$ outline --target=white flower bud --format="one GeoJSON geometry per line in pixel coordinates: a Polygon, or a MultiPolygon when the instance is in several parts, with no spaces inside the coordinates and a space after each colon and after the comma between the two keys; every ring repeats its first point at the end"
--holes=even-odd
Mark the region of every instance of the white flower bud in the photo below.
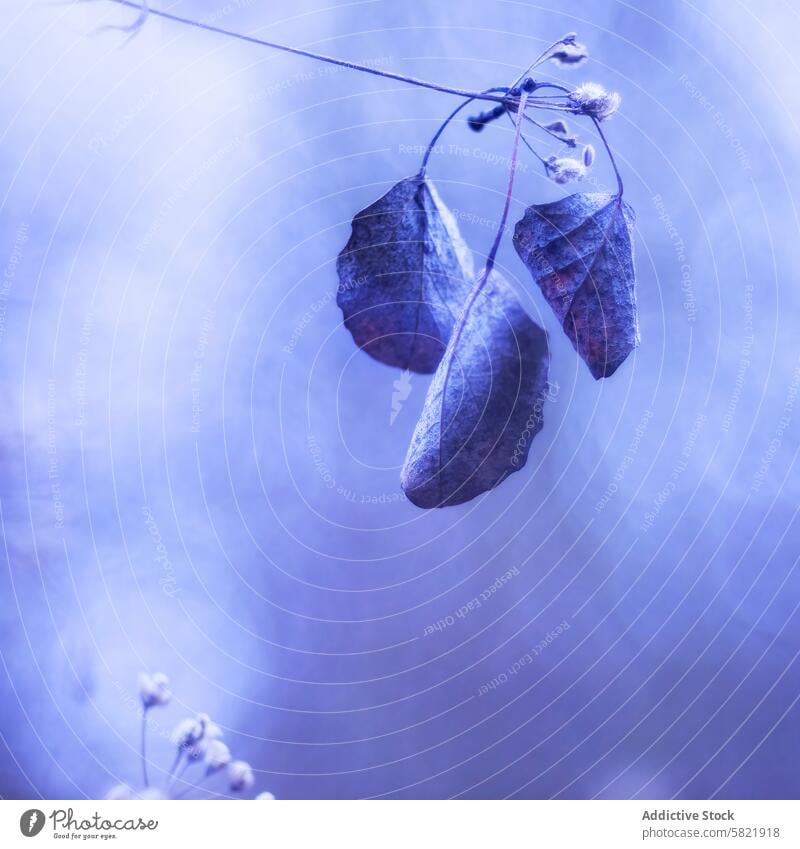
{"type": "Polygon", "coordinates": [[[619,107],[621,100],[620,95],[615,92],[607,92],[601,85],[594,83],[585,83],[570,93],[569,98],[579,109],[581,113],[595,118],[599,121],[606,120],[614,114],[619,107]]]}
{"type": "Polygon", "coordinates": [[[208,774],[216,772],[228,765],[232,759],[231,753],[227,745],[219,740],[214,739],[208,741],[206,745],[204,759],[207,769],[208,774]]]}
{"type": "Polygon", "coordinates": [[[208,714],[202,713],[195,719],[188,718],[181,721],[176,727],[172,735],[172,740],[186,755],[190,760],[199,760],[205,756],[209,743],[222,737],[223,733],[221,728],[211,720],[208,714]]]}
{"type": "Polygon", "coordinates": [[[217,740],[223,737],[223,732],[221,728],[209,718],[207,714],[201,714],[204,724],[204,737],[209,740],[217,740]]]}
{"type": "Polygon", "coordinates": [[[266,791],[254,796],[255,800],[274,801],[276,796],[270,792],[266,791]]]}
{"type": "Polygon", "coordinates": [[[231,762],[228,766],[228,774],[230,785],[230,789],[234,792],[241,792],[248,789],[253,786],[255,779],[252,769],[248,763],[241,760],[231,762]]]}
{"type": "Polygon", "coordinates": [[[204,734],[204,726],[198,719],[186,718],[178,723],[172,733],[172,740],[179,748],[184,749],[194,745],[200,741],[204,734]]]}
{"type": "Polygon", "coordinates": [[[146,710],[154,706],[163,706],[169,703],[172,697],[172,693],[169,687],[169,681],[166,675],[162,673],[157,673],[150,675],[146,673],[141,673],[138,678],[139,690],[143,705],[146,710]]]}
{"type": "Polygon", "coordinates": [[[564,184],[582,178],[585,173],[585,168],[582,162],[571,158],[560,158],[552,156],[546,161],[546,167],[549,177],[559,184],[564,184]]]}

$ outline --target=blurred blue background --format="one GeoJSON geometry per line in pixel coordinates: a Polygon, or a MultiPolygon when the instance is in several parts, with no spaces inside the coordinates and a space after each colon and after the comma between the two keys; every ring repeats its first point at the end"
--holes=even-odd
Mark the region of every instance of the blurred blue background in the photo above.
{"type": "MultiPolygon", "coordinates": [[[[114,783],[139,781],[136,674],[142,669],[169,674],[174,703],[152,714],[151,774],[161,778],[174,753],[168,731],[182,716],[208,710],[236,755],[252,762],[260,789],[283,797],[800,797],[800,623],[798,270],[798,13],[789,2],[528,2],[524,0],[389,2],[162,0],[160,7],[251,34],[466,88],[508,84],[545,45],[571,29],[591,48],[591,63],[570,72],[547,68],[556,80],[595,80],[623,94],[622,110],[607,126],[637,217],[636,242],[642,345],[610,381],[593,381],[506,240],[498,262],[532,316],[550,331],[555,393],[526,468],[495,491],[462,507],[424,513],[403,500],[397,478],[429,378],[412,375],[410,395],[392,424],[393,371],[357,351],[335,305],[335,261],[354,213],[418,167],[419,151],[454,104],[451,97],[277,53],[151,18],[133,40],[99,26],[130,23],[136,13],[100,0],[60,4],[0,0],[0,341],[3,403],[0,407],[2,562],[0,573],[0,796],[101,798],[114,783]]],[[[501,121],[478,136],[455,123],[429,170],[480,262],[502,203],[511,126],[501,121]]],[[[563,193],[525,157],[511,213],[563,193]]],[[[589,186],[612,187],[614,178],[602,156],[589,186]]],[[[211,781],[207,793],[226,795],[225,783],[211,781]]]]}

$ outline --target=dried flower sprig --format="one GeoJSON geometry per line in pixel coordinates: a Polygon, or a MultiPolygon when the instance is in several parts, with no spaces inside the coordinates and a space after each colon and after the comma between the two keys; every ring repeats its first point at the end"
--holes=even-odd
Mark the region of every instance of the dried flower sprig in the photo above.
{"type": "MultiPolygon", "coordinates": [[[[138,678],[139,692],[142,704],[141,745],[140,753],[143,772],[143,788],[138,791],[128,784],[117,784],[108,791],[105,798],[117,800],[132,799],[178,799],[197,789],[208,779],[227,771],[228,786],[232,792],[242,793],[252,788],[255,782],[255,776],[251,766],[244,760],[233,760],[229,747],[221,740],[223,731],[205,712],[179,721],[172,732],[171,739],[176,748],[175,758],[167,774],[165,787],[152,787],[148,779],[146,745],[148,711],[154,707],[163,707],[170,703],[172,694],[167,676],[162,673],[141,673],[138,678]],[[203,776],[180,792],[172,793],[174,786],[191,766],[198,762],[206,766],[203,776]]],[[[257,799],[276,798],[271,793],[264,792],[258,795],[257,799]]]]}
{"type": "Polygon", "coordinates": [[[142,672],[138,678],[139,691],[142,704],[141,743],[141,757],[144,787],[148,788],[149,784],[147,768],[146,740],[147,711],[156,706],[165,706],[171,701],[172,695],[167,676],[162,673],[156,673],[152,675],[142,672]]]}
{"type": "MultiPolygon", "coordinates": [[[[506,226],[520,145],[532,152],[548,178],[561,186],[582,178],[595,161],[594,147],[585,144],[579,156],[564,155],[564,148],[575,150],[579,141],[562,120],[538,121],[528,112],[561,113],[591,121],[616,175],[617,192],[576,193],[552,203],[530,205],[514,229],[514,245],[568,337],[596,379],[611,377],[639,342],[633,258],[633,211],[623,200],[624,183],[602,125],[620,109],[621,96],[592,81],[569,87],[533,77],[536,68],[550,61],[565,69],[584,65],[589,53],[571,32],[546,47],[511,84],[475,91],[444,85],[225,30],[213,24],[151,9],[148,14],[230,38],[459,97],[461,101],[449,114],[432,138],[417,174],[403,180],[353,219],[352,235],[337,260],[339,283],[337,303],[357,345],[379,361],[409,371],[434,375],[401,472],[401,484],[409,500],[422,508],[461,504],[494,487],[526,464],[532,438],[541,430],[549,364],[546,332],[527,316],[513,290],[493,267],[506,226]],[[428,162],[440,136],[469,103],[488,102],[492,108],[466,120],[476,133],[505,115],[515,124],[509,182],[499,226],[482,271],[476,273],[471,252],[462,239],[454,218],[427,177],[428,162]],[[524,131],[533,126],[558,150],[540,152],[524,131]]],[[[249,774],[239,761],[228,764],[233,786],[248,786],[249,774]]],[[[133,0],[109,0],[138,11],[142,22],[142,6],[133,0]]],[[[185,766],[199,741],[178,752],[185,766]]]]}

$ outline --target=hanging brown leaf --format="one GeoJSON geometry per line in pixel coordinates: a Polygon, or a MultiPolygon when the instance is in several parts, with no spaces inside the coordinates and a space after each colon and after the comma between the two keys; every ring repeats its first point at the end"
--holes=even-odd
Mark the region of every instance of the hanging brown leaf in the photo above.
{"type": "Polygon", "coordinates": [[[562,324],[564,330],[596,379],[611,376],[639,342],[632,243],[633,210],[618,196],[606,193],[577,193],[552,203],[530,206],[515,227],[514,246],[562,324]]]}
{"type": "Polygon", "coordinates": [[[473,284],[473,267],[471,254],[461,237],[454,217],[441,201],[433,185],[421,175],[399,181],[387,194],[355,216],[350,239],[337,260],[339,284],[337,302],[356,344],[380,362],[421,373],[433,373],[441,359],[457,316],[473,284]]]}
{"type": "Polygon", "coordinates": [[[525,465],[531,441],[543,426],[542,409],[546,393],[549,358],[546,332],[525,313],[511,286],[495,271],[479,293],[471,295],[433,379],[401,473],[401,484],[408,498],[422,509],[460,504],[492,488],[525,465]]]}

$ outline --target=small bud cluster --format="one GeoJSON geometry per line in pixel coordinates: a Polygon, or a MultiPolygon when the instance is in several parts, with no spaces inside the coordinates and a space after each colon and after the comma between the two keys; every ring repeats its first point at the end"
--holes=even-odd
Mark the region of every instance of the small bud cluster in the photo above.
{"type": "Polygon", "coordinates": [[[171,701],[172,693],[169,687],[169,682],[167,676],[162,673],[156,673],[152,675],[145,673],[140,673],[138,680],[139,690],[144,709],[147,710],[155,706],[165,706],[171,701]]]}
{"type": "MultiPolygon", "coordinates": [[[[527,73],[549,59],[564,67],[572,67],[583,64],[588,58],[588,49],[577,41],[577,33],[567,33],[540,56],[527,71],[523,88],[531,94],[528,104],[534,108],[571,113],[572,115],[589,117],[597,124],[610,118],[619,108],[621,100],[619,93],[607,91],[602,85],[593,82],[583,83],[573,88],[554,83],[536,80],[527,73]],[[552,89],[558,90],[561,94],[551,94],[552,89]]],[[[570,150],[580,149],[576,156],[564,155],[560,152],[549,156],[540,154],[523,135],[522,140],[543,165],[546,175],[560,186],[582,178],[595,162],[595,149],[591,144],[581,145],[564,120],[554,120],[547,123],[541,123],[529,117],[524,117],[570,150]]],[[[520,89],[512,88],[508,92],[515,93],[520,89]]],[[[601,130],[600,137],[605,139],[601,130]]]]}
{"type": "MultiPolygon", "coordinates": [[[[170,794],[172,784],[193,764],[199,762],[205,766],[205,773],[201,781],[225,771],[230,792],[241,793],[249,790],[255,785],[255,776],[251,765],[243,760],[233,760],[230,749],[222,740],[223,730],[205,712],[193,717],[189,717],[178,722],[170,736],[177,749],[175,760],[165,789],[147,786],[147,776],[145,771],[145,788],[138,792],[127,784],[117,784],[106,793],[106,799],[120,800],[127,799],[156,799],[179,798],[170,794]]],[[[172,698],[168,677],[162,673],[140,673],[138,680],[139,692],[143,707],[143,722],[147,721],[147,712],[154,707],[168,705],[172,698]]],[[[264,791],[255,798],[262,800],[274,800],[274,795],[264,791]]],[[[141,761],[145,762],[144,748],[141,761]]],[[[193,784],[186,789],[193,789],[193,784]]]]}

